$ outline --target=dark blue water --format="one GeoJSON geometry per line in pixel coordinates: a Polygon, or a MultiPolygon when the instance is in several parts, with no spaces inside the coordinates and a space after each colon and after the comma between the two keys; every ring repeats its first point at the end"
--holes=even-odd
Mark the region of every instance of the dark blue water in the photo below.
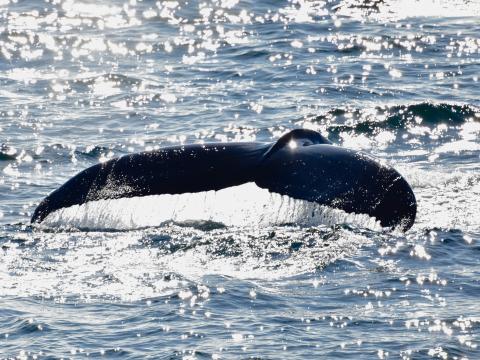
{"type": "MultiPolygon", "coordinates": [[[[289,358],[408,359],[479,359],[480,331],[480,4],[477,0],[339,1],[125,1],[44,1],[0,0],[0,358],[70,358],[96,357],[183,359],[289,358]],[[412,185],[418,201],[417,223],[406,234],[382,232],[367,220],[329,216],[310,226],[263,224],[250,221],[225,225],[212,213],[197,221],[142,227],[153,220],[141,200],[93,209],[99,213],[95,228],[76,230],[68,217],[59,217],[54,227],[30,227],[29,217],[40,200],[80,170],[112,157],[172,144],[219,141],[272,141],[288,130],[299,127],[316,129],[340,145],[368,152],[395,166],[412,185]],[[125,220],[125,210],[139,214],[134,222],[125,220]]],[[[288,215],[293,210],[281,202],[271,203],[288,215]]]]}

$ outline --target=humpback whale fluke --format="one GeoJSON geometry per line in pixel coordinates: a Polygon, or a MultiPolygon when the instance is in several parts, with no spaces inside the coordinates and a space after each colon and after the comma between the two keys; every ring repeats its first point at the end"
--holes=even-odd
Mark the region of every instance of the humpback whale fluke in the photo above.
{"type": "Polygon", "coordinates": [[[284,135],[274,143],[216,143],[166,147],[155,151],[131,154],[95,165],[79,173],[45,198],[34,211],[31,222],[40,223],[51,213],[57,210],[91,201],[166,194],[178,194],[217,190],[250,182],[254,182],[260,187],[279,194],[336,208],[349,212],[367,214],[376,218],[383,227],[398,227],[406,232],[413,224],[416,214],[416,201],[412,189],[403,177],[394,169],[361,152],[335,146],[318,132],[304,129],[296,129],[284,135]]]}

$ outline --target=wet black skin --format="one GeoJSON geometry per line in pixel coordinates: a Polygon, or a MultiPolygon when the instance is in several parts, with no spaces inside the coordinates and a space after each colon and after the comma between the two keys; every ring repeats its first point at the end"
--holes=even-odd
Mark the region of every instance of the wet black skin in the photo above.
{"type": "Polygon", "coordinates": [[[59,209],[96,200],[165,194],[177,194],[216,190],[251,182],[272,192],[337,208],[348,212],[368,214],[378,219],[383,227],[393,228],[397,227],[405,231],[414,224],[416,213],[416,201],[412,189],[403,177],[394,169],[363,153],[335,146],[319,133],[310,130],[298,129],[285,134],[276,143],[228,143],[198,144],[168,147],[153,151],[128,155],[95,165],[79,173],[44,199],[36,209],[31,219],[32,223],[41,223],[49,213],[59,209]]]}

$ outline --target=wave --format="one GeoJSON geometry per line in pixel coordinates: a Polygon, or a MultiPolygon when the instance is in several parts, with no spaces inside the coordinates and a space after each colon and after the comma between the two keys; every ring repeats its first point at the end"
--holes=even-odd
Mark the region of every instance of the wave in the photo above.
{"type": "Polygon", "coordinates": [[[16,160],[18,154],[16,149],[9,146],[5,144],[0,144],[0,161],[9,161],[16,160]]]}
{"type": "Polygon", "coordinates": [[[363,109],[355,109],[341,108],[333,109],[324,114],[307,119],[307,122],[326,126],[328,132],[334,135],[344,132],[351,132],[365,134],[372,134],[380,130],[407,130],[411,127],[420,125],[422,126],[433,127],[443,124],[454,127],[458,126],[470,121],[480,121],[480,109],[472,105],[463,105],[455,104],[422,102],[417,104],[388,106],[363,109]]]}
{"type": "Polygon", "coordinates": [[[137,85],[141,83],[141,79],[119,73],[106,73],[100,75],[81,78],[78,78],[71,80],[74,83],[86,85],[93,85],[98,82],[114,82],[118,85],[128,86],[137,85]]]}
{"type": "Polygon", "coordinates": [[[9,161],[16,160],[16,156],[2,151],[0,151],[0,161],[9,161]]]}

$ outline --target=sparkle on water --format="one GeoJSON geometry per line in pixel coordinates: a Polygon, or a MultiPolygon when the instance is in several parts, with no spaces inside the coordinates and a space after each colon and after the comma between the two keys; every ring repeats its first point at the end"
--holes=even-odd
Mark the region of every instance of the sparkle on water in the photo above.
{"type": "Polygon", "coordinates": [[[170,1],[139,0],[101,1],[46,0],[42,1],[0,0],[0,328],[0,358],[156,357],[194,359],[249,358],[401,358],[480,359],[479,261],[480,219],[480,3],[476,0],[310,0],[262,1],[240,0],[170,1]],[[219,141],[272,141],[293,127],[313,128],[340,145],[368,152],[398,169],[412,185],[418,201],[417,222],[408,233],[384,233],[373,220],[275,196],[250,184],[218,192],[97,202],[52,213],[43,226],[29,226],[29,218],[39,201],[77,172],[96,163],[132,152],[153,150],[165,145],[219,141]]]}

